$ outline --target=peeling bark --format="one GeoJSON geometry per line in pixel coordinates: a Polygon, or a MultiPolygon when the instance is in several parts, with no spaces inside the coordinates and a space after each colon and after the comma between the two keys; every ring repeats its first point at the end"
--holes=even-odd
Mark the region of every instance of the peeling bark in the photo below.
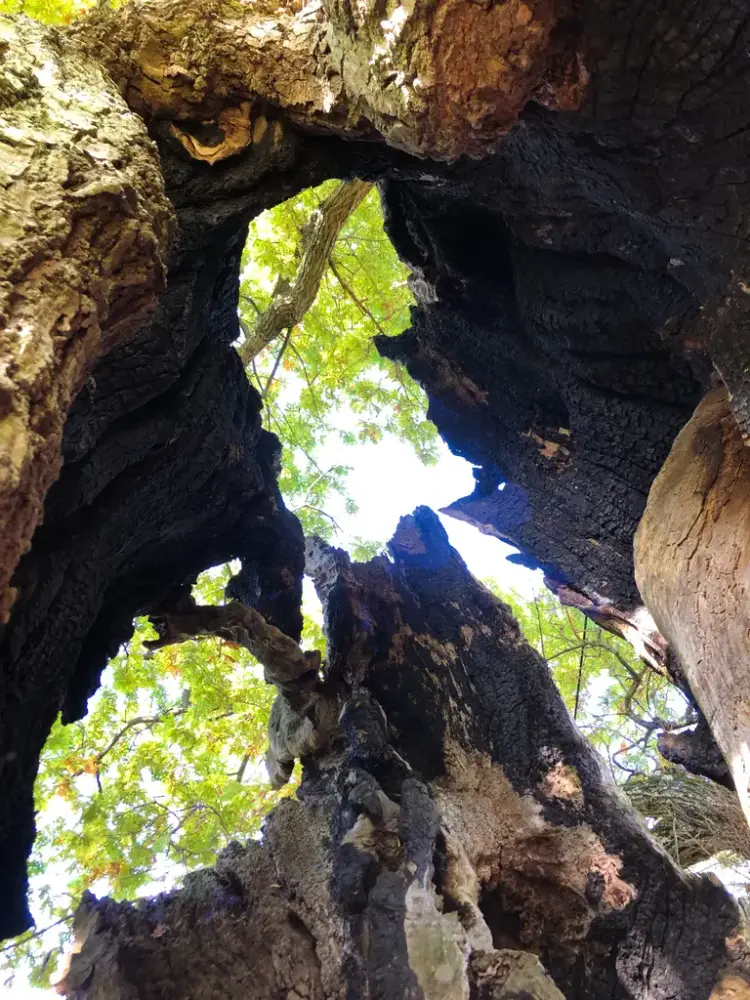
{"type": "Polygon", "coordinates": [[[470,576],[432,513],[423,508],[401,521],[387,557],[355,565],[340,551],[317,545],[307,559],[324,606],[329,653],[324,681],[339,692],[342,707],[337,728],[325,745],[306,757],[298,801],[285,801],[269,818],[262,844],[234,845],[222,853],[215,869],[189,875],[185,889],[133,905],[86,898],[77,919],[80,949],[60,990],[70,997],[84,985],[91,1000],[232,995],[250,991],[256,1000],[278,997],[455,1000],[508,1000],[516,996],[636,1000],[703,1000],[743,977],[733,936],[739,927],[736,905],[715,881],[681,875],[603,776],[595,754],[577,733],[544,663],[523,639],[508,609],[470,576]]]}
{"type": "Polygon", "coordinates": [[[745,446],[725,389],[716,389],[703,400],[679,436],[653,487],[635,539],[635,559],[638,584],[659,626],[677,652],[693,692],[729,766],[742,807],[750,821],[750,706],[747,695],[747,665],[750,660],[750,505],[750,451],[745,446]]]}
{"type": "Polygon", "coordinates": [[[6,621],[15,596],[8,582],[40,519],[45,495],[60,471],[62,432],[70,404],[100,355],[130,339],[153,309],[164,284],[172,212],[164,192],[157,151],[140,120],[129,113],[117,90],[96,61],[82,57],[62,34],[27,19],[0,17],[0,186],[3,190],[0,228],[0,622],[6,621]]]}

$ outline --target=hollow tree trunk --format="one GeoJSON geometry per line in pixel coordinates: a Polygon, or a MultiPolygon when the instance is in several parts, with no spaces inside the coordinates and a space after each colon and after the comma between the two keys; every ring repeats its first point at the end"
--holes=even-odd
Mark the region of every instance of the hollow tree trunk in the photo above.
{"type": "MultiPolygon", "coordinates": [[[[180,145],[163,140],[160,159],[139,118],[131,114],[101,70],[66,43],[63,35],[26,20],[0,19],[8,45],[3,71],[29,86],[3,111],[10,123],[41,112],[50,96],[34,75],[49,48],[48,73],[72,89],[66,105],[72,138],[65,151],[13,132],[18,167],[1,205],[16,228],[1,250],[7,266],[17,252],[17,288],[8,292],[0,350],[18,390],[5,426],[17,427],[15,412],[38,420],[32,471],[40,490],[10,478],[0,537],[10,570],[25,545],[20,525],[34,526],[44,492],[65,460],[60,478],[49,491],[32,549],[14,570],[12,615],[0,638],[0,939],[19,933],[32,923],[26,903],[26,860],[34,838],[33,784],[42,746],[59,711],[66,722],[82,717],[107,660],[132,633],[132,619],[210,566],[238,557],[244,566],[231,588],[294,637],[299,634],[303,544],[298,522],[285,509],[276,485],[279,442],[261,429],[259,396],[250,386],[232,344],[238,337],[238,274],[248,220],[266,208],[330,177],[381,172],[387,163],[408,163],[408,158],[374,145],[304,137],[276,124],[270,113],[250,150],[218,168],[194,167],[180,145]],[[146,259],[148,227],[167,226],[176,214],[177,232],[168,260],[167,284],[152,320],[143,324],[165,265],[165,247],[152,241],[151,280],[146,259]],[[78,165],[72,187],[51,169],[48,187],[25,188],[56,154],[78,165]],[[57,299],[83,303],[57,324],[57,299]],[[22,363],[32,349],[37,381],[26,379],[22,363]],[[55,287],[31,288],[26,272],[36,281],[59,279],[55,287]],[[110,278],[105,256],[121,254],[110,278]],[[24,321],[30,337],[19,344],[24,321]],[[85,373],[84,386],[66,412],[85,373]],[[77,225],[75,240],[64,226],[77,225]]],[[[2,439],[0,465],[17,455],[6,438],[2,439]]],[[[60,144],[67,137],[65,116],[58,112],[60,144]]]]}
{"type": "Polygon", "coordinates": [[[0,618],[13,612],[0,637],[0,887],[0,938],[28,927],[25,862],[34,834],[32,787],[41,748],[58,710],[67,721],[80,717],[108,657],[130,633],[133,617],[216,561],[244,558],[234,593],[258,604],[292,635],[298,632],[301,536],[274,486],[277,444],[260,430],[259,403],[229,345],[237,339],[237,276],[246,223],[253,214],[313,183],[335,176],[376,178],[386,167],[424,176],[424,166],[384,144],[444,157],[487,150],[513,123],[524,101],[539,90],[550,104],[573,106],[577,98],[574,35],[565,29],[566,3],[507,4],[499,12],[465,1],[417,7],[406,19],[389,26],[378,9],[286,6],[141,0],[112,12],[105,4],[67,32],[44,28],[26,19],[0,19],[0,99],[2,208],[0,378],[0,618]],[[153,322],[142,325],[164,283],[173,210],[165,197],[160,166],[179,221],[169,262],[168,285],[153,322]],[[490,36],[493,58],[470,62],[466,52],[486,51],[490,36]],[[367,147],[332,136],[370,139],[367,147]],[[33,550],[18,564],[36,527],[33,550]],[[65,459],[64,475],[44,501],[65,459]]]}
{"type": "Polygon", "coordinates": [[[750,822],[750,695],[748,691],[748,666],[750,655],[750,450],[744,443],[725,389],[716,389],[703,400],[679,436],[652,488],[635,540],[635,563],[639,586],[659,626],[678,653],[692,689],[728,763],[744,812],[750,822]]]}
{"type": "MultiPolygon", "coordinates": [[[[2,638],[0,706],[0,879],[5,900],[0,936],[26,926],[24,860],[33,836],[32,785],[41,744],[60,706],[66,719],[80,716],[108,654],[130,633],[132,614],[152,609],[213,561],[245,557],[233,594],[262,609],[292,636],[298,630],[301,538],[275,487],[276,443],[261,431],[257,402],[229,345],[237,338],[237,276],[246,220],[260,209],[328,176],[390,177],[385,195],[390,228],[422,299],[411,332],[382,349],[407,364],[428,388],[432,415],[452,447],[481,466],[476,494],[459,512],[523,549],[522,557],[595,602],[616,602],[627,616],[640,601],[633,577],[632,538],[650,486],[677,432],[706,388],[712,359],[731,384],[736,415],[744,413],[746,247],[748,24],[745,4],[713,0],[689,12],[676,0],[481,4],[460,0],[402,6],[385,19],[379,4],[253,4],[231,0],[141,0],[114,12],[102,6],[67,35],[3,21],[3,45],[17,63],[2,87],[2,183],[14,206],[10,234],[22,267],[9,266],[9,341],[11,381],[33,345],[34,378],[3,388],[22,450],[4,450],[3,567],[7,577],[25,547],[59,463],[61,427],[70,399],[91,369],[65,424],[63,475],[47,497],[43,522],[14,576],[15,602],[2,638]],[[70,163],[40,139],[26,175],[22,114],[38,111],[70,75],[81,82],[84,109],[70,93],[46,118],[75,135],[70,163]],[[153,321],[137,329],[161,279],[169,216],[141,118],[158,141],[168,194],[179,214],[167,285],[153,321]],[[33,207],[25,183],[47,180],[43,202],[61,205],[61,223],[33,207]],[[100,144],[94,76],[118,133],[100,144]],[[18,295],[25,279],[41,281],[49,270],[62,274],[49,294],[18,295]],[[392,147],[435,158],[488,154],[484,162],[438,163],[395,154],[392,147]],[[25,340],[24,307],[44,301],[56,308],[39,314],[25,340]],[[70,230],[74,194],[84,197],[84,222],[70,230]],[[57,288],[76,293],[57,309],[57,288]]],[[[443,683],[419,672],[469,643],[449,608],[467,595],[449,573],[440,592],[415,553],[400,553],[397,589],[417,631],[401,634],[408,668],[390,675],[401,707],[377,684],[372,688],[396,729],[393,743],[439,800],[436,767],[446,779],[443,796],[464,794],[442,732],[449,699],[459,756],[485,753],[493,790],[498,762],[513,788],[542,804],[540,840],[523,841],[528,865],[496,894],[490,863],[488,915],[515,913],[507,939],[538,948],[564,990],[605,996],[709,995],[732,910],[717,888],[684,882],[612,802],[547,684],[521,698],[511,680],[485,691],[491,656],[475,636],[474,690],[463,675],[443,683]],[[548,873],[549,822],[560,852],[581,816],[592,828],[583,839],[604,867],[548,873]],[[583,791],[562,802],[537,787],[559,758],[579,768],[583,791]],[[408,595],[411,567],[446,618],[426,624],[408,595]],[[547,924],[567,899],[561,924],[562,942],[547,924]],[[640,902],[619,905],[631,886],[640,902]],[[476,691],[497,714],[488,719],[476,691]],[[528,885],[539,877],[542,903],[528,885]]],[[[403,912],[410,858],[429,914],[428,855],[406,821],[392,864],[402,880],[391,895],[377,878],[371,925],[403,912]]],[[[513,627],[495,610],[485,624],[514,665],[529,666],[513,627]]],[[[348,815],[329,801],[331,775],[320,773],[321,821],[336,843],[348,815]]],[[[371,574],[389,584],[372,616],[388,644],[391,571],[380,565],[371,574]]],[[[373,634],[357,626],[363,651],[336,639],[340,672],[353,671],[373,634]]],[[[345,888],[328,910],[332,920],[353,921],[345,888]]],[[[311,955],[309,932],[295,916],[293,946],[311,955]]],[[[402,792],[391,757],[381,778],[394,797],[402,792]]],[[[167,937],[156,922],[150,947],[167,937]]]]}
{"type": "Polygon", "coordinates": [[[350,138],[364,136],[410,152],[445,159],[486,153],[512,126],[525,102],[536,93],[550,106],[575,107],[581,95],[575,31],[566,29],[569,0],[547,0],[529,5],[520,0],[487,9],[468,0],[442,0],[436,5],[419,4],[390,23],[376,4],[353,12],[343,5],[252,4],[207,0],[186,5],[179,0],[136,0],[115,11],[103,4],[68,32],[45,29],[25,19],[2,18],[0,45],[3,57],[0,169],[4,192],[0,314],[4,330],[0,349],[3,433],[0,472],[0,622],[6,619],[15,595],[8,582],[40,519],[45,494],[59,473],[62,428],[71,402],[98,357],[136,333],[163,286],[171,213],[163,190],[156,149],[148,138],[143,122],[194,160],[210,164],[282,143],[288,123],[350,138]]]}
{"type": "Polygon", "coordinates": [[[651,840],[639,820],[604,777],[593,750],[579,736],[545,664],[523,639],[508,609],[470,576],[431,510],[420,508],[400,523],[387,557],[355,565],[341,551],[318,546],[309,565],[324,606],[330,658],[319,694],[338,709],[324,746],[305,758],[299,801],[287,800],[270,815],[262,842],[227,847],[214,869],[189,875],[185,889],[134,905],[86,897],[76,921],[80,948],[62,988],[71,997],[82,985],[92,1000],[250,995],[256,1000],[275,997],[458,1000],[516,997],[704,1000],[734,982],[738,997],[750,995],[750,984],[731,963],[738,913],[729,895],[711,879],[686,878],[651,840]]]}

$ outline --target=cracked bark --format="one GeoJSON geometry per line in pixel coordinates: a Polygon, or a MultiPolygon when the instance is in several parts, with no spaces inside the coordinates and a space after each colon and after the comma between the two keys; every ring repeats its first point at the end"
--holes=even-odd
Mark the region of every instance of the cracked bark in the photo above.
{"type": "MultiPolygon", "coordinates": [[[[147,225],[162,227],[120,317],[107,303],[81,336],[87,355],[48,395],[60,420],[85,371],[100,358],[72,407],[65,427],[62,476],[46,497],[44,520],[15,574],[16,602],[1,641],[0,868],[5,904],[0,934],[25,927],[23,863],[33,835],[32,785],[40,748],[57,711],[79,718],[106,659],[129,633],[133,614],[159,609],[208,565],[237,556],[244,564],[231,592],[293,638],[298,634],[301,537],[275,489],[277,443],[261,431],[257,401],[230,346],[237,338],[237,274],[246,221],[254,213],[326,177],[383,177],[389,228],[421,298],[410,332],[380,348],[405,363],[429,391],[430,414],[453,449],[478,465],[477,491],[457,512],[519,546],[522,558],[617,622],[629,624],[640,601],[633,574],[632,538],[654,478],[710,380],[712,363],[732,387],[734,414],[743,423],[747,246],[747,13],[743,5],[712,0],[689,13],[672,0],[580,4],[439,2],[384,19],[378,6],[284,6],[142,0],[115,12],[101,8],[66,35],[29,28],[55,40],[52,64],[69,50],[99,60],[159,143],[163,176],[180,224],[157,314],[130,339],[129,318],[152,304],[168,222],[141,122],[128,114],[103,75],[103,86],[133,137],[122,157],[142,155],[153,205],[135,204],[139,253],[148,243],[147,225]],[[445,165],[463,152],[486,158],[445,165]]],[[[383,997],[433,988],[415,980],[413,954],[424,954],[418,928],[430,926],[452,956],[483,939],[477,908],[500,950],[536,949],[565,994],[632,998],[711,995],[737,914],[718,887],[685,881],[604,793],[595,769],[504,613],[486,608],[482,591],[457,585],[457,594],[490,631],[465,658],[466,638],[450,609],[451,574],[439,584],[419,562],[418,530],[413,552],[399,542],[396,570],[331,568],[332,677],[356,675],[386,711],[388,744],[421,776],[411,785],[387,749],[383,766],[356,734],[381,731],[382,716],[352,698],[332,774],[308,761],[305,805],[284,806],[290,818],[270,822],[268,847],[248,849],[265,869],[257,890],[280,920],[275,964],[236,964],[243,987],[335,996],[342,983],[368,984],[383,997]],[[319,816],[337,864],[318,855],[310,871],[330,873],[335,885],[290,919],[304,875],[294,859],[315,815],[319,816]],[[463,853],[479,864],[459,816],[485,778],[498,799],[476,819],[492,847],[490,863],[468,874],[469,896],[451,882],[463,853]],[[338,926],[356,947],[344,972],[326,945],[338,926]],[[399,633],[398,670],[385,669],[400,614],[417,629],[399,633]],[[430,885],[458,900],[454,922],[438,911],[430,885]],[[310,983],[291,984],[288,956],[310,963],[310,983]],[[458,650],[475,686],[444,674],[458,650]],[[371,596],[369,627],[360,624],[350,593],[371,596]],[[441,842],[423,789],[453,832],[441,842]],[[568,773],[554,768],[572,759],[581,773],[581,805],[568,773]],[[393,830],[394,813],[381,794],[417,818],[393,830]],[[424,612],[412,606],[410,586],[431,598],[424,612]],[[576,863],[551,869],[548,846],[576,863]],[[514,815],[519,838],[491,824],[514,815]],[[530,814],[539,818],[541,840],[526,836],[530,814]],[[446,719],[460,750],[446,753],[446,719]],[[586,828],[576,854],[566,833],[586,828]],[[354,788],[339,760],[356,761],[354,788]]],[[[160,903],[144,913],[92,904],[102,960],[97,989],[127,981],[146,994],[169,975],[146,960],[164,958],[160,903]],[[148,938],[133,961],[114,931],[148,938]]],[[[242,929],[232,872],[202,885],[186,916],[217,928],[242,929]]],[[[6,546],[8,569],[23,550],[58,462],[51,445],[6,546]]],[[[503,957],[483,963],[474,954],[455,982],[483,998],[497,992],[503,957]]],[[[190,936],[174,955],[201,983],[196,939],[190,936]]],[[[103,261],[84,239],[74,265],[84,276],[103,261]]],[[[180,896],[164,903],[175,928],[185,914],[180,896]]],[[[120,201],[96,188],[97,218],[120,201]]],[[[264,939],[254,930],[239,952],[254,955],[264,939]]]]}
{"type": "Polygon", "coordinates": [[[34,836],[33,784],[41,749],[58,711],[66,722],[82,717],[107,660],[131,634],[133,616],[156,608],[207,567],[239,557],[243,568],[230,587],[232,596],[254,606],[274,625],[296,638],[301,627],[299,603],[303,548],[298,522],[284,508],[276,486],[279,442],[260,428],[260,398],[250,386],[232,344],[238,339],[238,271],[248,220],[262,210],[328,178],[370,173],[374,180],[387,164],[408,166],[408,159],[383,148],[307,137],[269,127],[251,150],[222,166],[194,168],[177,143],[161,133],[161,174],[178,220],[178,235],[170,254],[167,286],[152,320],[100,358],[71,407],[62,441],[63,470],[46,498],[43,523],[12,578],[16,596],[11,618],[0,636],[0,876],[4,903],[0,910],[0,938],[18,934],[32,922],[26,904],[26,861],[34,836]]]}
{"type": "Polygon", "coordinates": [[[422,507],[401,522],[385,557],[355,565],[341,551],[320,546],[307,563],[324,604],[329,653],[324,679],[339,692],[341,711],[326,744],[305,757],[299,801],[287,800],[269,816],[263,842],[225,849],[214,869],[189,875],[185,889],[133,905],[86,897],[77,919],[80,949],[60,990],[70,996],[84,985],[91,1000],[238,995],[248,989],[257,1000],[283,993],[318,1000],[352,996],[386,1000],[485,1000],[523,995],[542,1000],[560,997],[703,1000],[743,981],[737,948],[738,913],[734,902],[715,881],[681,875],[603,776],[594,753],[578,734],[544,663],[524,641],[508,609],[470,576],[433,513],[422,507]]]}
{"type": "MultiPolygon", "coordinates": [[[[220,127],[219,116],[230,109],[246,118],[246,143],[251,139],[254,118],[268,105],[283,108],[293,123],[348,135],[384,139],[390,145],[416,154],[448,159],[485,153],[512,127],[523,104],[536,95],[550,106],[574,108],[580,99],[585,76],[569,0],[509,0],[499,8],[481,6],[468,0],[441,0],[436,4],[400,8],[387,18],[378,3],[362,3],[356,10],[336,0],[311,4],[266,2],[250,6],[222,0],[202,0],[187,7],[176,0],[137,0],[114,12],[103,8],[89,16],[78,32],[82,42],[103,61],[131,107],[147,117],[154,115],[174,119],[173,132],[194,155],[203,155],[192,132],[199,122],[220,127]]],[[[222,155],[236,153],[235,138],[222,155]]]]}
{"type": "Polygon", "coordinates": [[[3,193],[0,215],[0,616],[0,624],[6,621],[15,596],[8,581],[39,520],[46,492],[60,471],[62,433],[68,409],[99,355],[131,338],[157,303],[157,293],[163,289],[172,213],[164,192],[157,151],[140,120],[131,114],[97,61],[85,59],[56,32],[25,19],[0,18],[0,183],[3,193]]]}

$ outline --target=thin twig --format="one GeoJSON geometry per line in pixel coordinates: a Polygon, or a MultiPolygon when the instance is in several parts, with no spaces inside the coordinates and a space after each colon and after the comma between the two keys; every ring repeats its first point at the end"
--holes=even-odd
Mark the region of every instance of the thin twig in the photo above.
{"type": "Polygon", "coordinates": [[[16,940],[11,942],[0,949],[0,953],[4,953],[28,942],[36,938],[41,936],[62,923],[72,920],[75,916],[75,912],[71,912],[53,923],[41,929],[30,933],[21,939],[16,940]]]}
{"type": "Polygon", "coordinates": [[[583,665],[585,653],[588,618],[584,615],[583,636],[580,652],[578,674],[573,717],[576,721],[578,713],[580,693],[581,689],[583,665]]]}
{"type": "Polygon", "coordinates": [[[536,592],[534,592],[534,603],[537,615],[539,635],[542,658],[546,660],[544,640],[541,618],[541,613],[538,601],[538,596],[536,592]]]}
{"type": "Polygon", "coordinates": [[[365,315],[369,318],[380,334],[386,336],[385,330],[366,304],[356,294],[342,276],[339,269],[331,255],[328,260],[329,265],[338,282],[349,297],[360,310],[365,315]]]}
{"type": "Polygon", "coordinates": [[[327,518],[332,522],[337,533],[342,534],[343,532],[340,526],[333,516],[320,508],[310,504],[306,503],[298,507],[294,508],[293,514],[301,510],[308,509],[314,511],[327,518]]]}
{"type": "Polygon", "coordinates": [[[238,783],[241,783],[244,776],[245,770],[251,758],[251,754],[246,753],[242,759],[242,760],[236,774],[235,779],[238,783]]]}
{"type": "Polygon", "coordinates": [[[261,394],[263,400],[266,399],[271,385],[275,376],[284,353],[289,343],[293,327],[289,327],[286,332],[285,336],[264,389],[261,394]]]}

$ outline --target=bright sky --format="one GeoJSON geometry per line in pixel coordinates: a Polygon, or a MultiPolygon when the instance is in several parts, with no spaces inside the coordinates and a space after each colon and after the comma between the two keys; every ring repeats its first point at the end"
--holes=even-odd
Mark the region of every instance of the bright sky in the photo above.
{"type": "MultiPolygon", "coordinates": [[[[433,466],[423,466],[409,445],[387,435],[382,442],[343,447],[334,439],[317,454],[321,467],[343,462],[354,466],[347,480],[347,489],[360,508],[356,515],[347,515],[342,498],[332,497],[325,507],[342,528],[342,537],[334,542],[346,549],[347,534],[358,535],[371,539],[388,539],[395,529],[400,517],[411,512],[419,505],[427,505],[437,512],[455,500],[472,492],[475,486],[471,464],[453,455],[443,442],[439,441],[439,461],[433,466]]],[[[480,579],[493,577],[504,590],[514,589],[529,597],[543,586],[541,574],[507,562],[506,556],[517,551],[497,539],[481,533],[469,524],[444,515],[439,515],[452,543],[462,556],[473,574],[480,579]]]]}

